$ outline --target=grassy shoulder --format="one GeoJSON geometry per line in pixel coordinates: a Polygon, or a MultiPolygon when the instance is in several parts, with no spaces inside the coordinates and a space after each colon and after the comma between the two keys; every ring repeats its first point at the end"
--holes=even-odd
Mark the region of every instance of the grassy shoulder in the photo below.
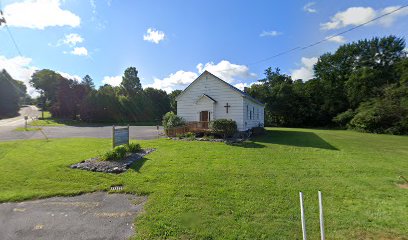
{"type": "Polygon", "coordinates": [[[63,119],[55,118],[51,116],[50,112],[46,111],[44,111],[44,118],[43,116],[42,118],[40,113],[40,118],[35,120],[30,123],[31,126],[74,126],[83,125],[86,123],[80,122],[82,121],[67,119],[63,119]]]}
{"type": "Polygon", "coordinates": [[[38,131],[42,130],[42,128],[36,127],[26,127],[28,128],[22,127],[16,127],[18,128],[14,129],[14,131],[21,132],[25,132],[38,131]]]}
{"type": "Polygon", "coordinates": [[[309,238],[319,239],[317,191],[322,190],[324,198],[326,236],[331,239],[395,239],[408,236],[406,221],[408,191],[395,185],[400,175],[407,176],[408,137],[368,134],[346,131],[274,128],[268,130],[267,135],[241,145],[232,146],[222,143],[177,141],[165,140],[138,141],[143,148],[152,147],[158,149],[134,164],[130,170],[123,174],[117,175],[70,169],[70,165],[110,150],[110,141],[106,139],[54,139],[49,141],[37,140],[0,142],[0,202],[15,201],[59,195],[71,195],[99,190],[108,190],[110,186],[123,184],[126,192],[149,195],[144,214],[136,220],[138,235],[134,238],[145,239],[167,238],[172,239],[238,239],[301,239],[298,191],[304,191],[309,238]]]}

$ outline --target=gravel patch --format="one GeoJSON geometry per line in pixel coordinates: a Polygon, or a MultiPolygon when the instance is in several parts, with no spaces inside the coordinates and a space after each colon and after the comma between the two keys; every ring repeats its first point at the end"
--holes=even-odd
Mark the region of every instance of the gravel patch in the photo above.
{"type": "Polygon", "coordinates": [[[71,165],[70,168],[75,169],[79,169],[96,172],[114,173],[117,174],[125,172],[134,162],[141,159],[148,154],[156,150],[154,149],[143,149],[141,152],[133,153],[126,157],[122,160],[118,161],[102,161],[98,158],[92,158],[88,159],[76,164],[71,165]]]}

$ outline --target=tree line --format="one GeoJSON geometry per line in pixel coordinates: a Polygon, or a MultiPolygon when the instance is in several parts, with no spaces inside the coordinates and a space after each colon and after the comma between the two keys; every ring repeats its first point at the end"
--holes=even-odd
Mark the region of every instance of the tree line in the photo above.
{"type": "Polygon", "coordinates": [[[87,75],[80,81],[65,78],[58,73],[48,69],[37,71],[33,74],[30,82],[34,88],[38,90],[41,94],[39,100],[40,106],[50,111],[53,117],[77,119],[88,122],[111,122],[118,123],[141,122],[159,122],[164,114],[171,110],[171,93],[169,96],[165,91],[152,88],[147,88],[143,89],[138,76],[138,72],[135,67],[130,67],[125,70],[120,86],[113,86],[106,84],[96,89],[91,77],[87,75]]]}
{"type": "Polygon", "coordinates": [[[319,57],[314,69],[315,78],[305,81],[298,79],[293,79],[289,76],[281,73],[279,69],[268,68],[263,79],[246,90],[250,94],[265,103],[265,122],[267,126],[308,127],[334,127],[354,129],[368,132],[398,134],[408,134],[408,62],[404,39],[393,36],[382,37],[362,40],[340,46],[334,53],[326,53],[319,57]]]}
{"type": "MultiPolygon", "coordinates": [[[[320,56],[314,67],[314,78],[309,80],[293,79],[289,75],[281,73],[279,69],[266,68],[264,78],[246,90],[249,94],[265,103],[265,126],[303,127],[328,127],[345,128],[377,133],[408,134],[408,62],[404,39],[393,35],[381,38],[366,39],[340,46],[334,53],[326,53],[320,56]]],[[[125,69],[120,86],[104,85],[96,89],[91,77],[87,75],[80,81],[65,78],[58,73],[48,69],[37,71],[31,76],[30,84],[42,94],[37,100],[40,106],[49,110],[54,117],[78,119],[89,122],[113,122],[117,123],[134,122],[159,122],[167,111],[176,112],[176,96],[182,91],[176,90],[169,94],[162,90],[147,88],[143,89],[135,66],[125,69]]],[[[4,69],[0,74],[0,117],[16,114],[26,93],[24,84],[11,78],[4,69]]]]}

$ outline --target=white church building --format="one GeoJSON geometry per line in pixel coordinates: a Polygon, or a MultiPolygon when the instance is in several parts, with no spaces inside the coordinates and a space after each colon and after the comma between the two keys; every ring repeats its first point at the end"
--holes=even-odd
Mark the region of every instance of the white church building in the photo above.
{"type": "Polygon", "coordinates": [[[196,79],[176,98],[177,104],[177,115],[182,117],[188,122],[207,122],[218,119],[231,119],[237,122],[238,131],[245,131],[254,127],[264,126],[264,104],[249,95],[219,78],[207,71],[205,71],[196,79]]]}

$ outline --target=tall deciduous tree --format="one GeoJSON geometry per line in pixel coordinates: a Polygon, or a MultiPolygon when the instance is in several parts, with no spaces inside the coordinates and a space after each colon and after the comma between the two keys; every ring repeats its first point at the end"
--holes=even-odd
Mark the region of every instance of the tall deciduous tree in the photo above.
{"type": "Polygon", "coordinates": [[[52,105],[56,102],[58,96],[57,95],[58,87],[60,83],[64,78],[59,74],[54,71],[48,69],[45,69],[37,71],[32,75],[30,82],[33,87],[43,93],[45,100],[47,102],[47,106],[42,106],[46,108],[52,105]]]}

